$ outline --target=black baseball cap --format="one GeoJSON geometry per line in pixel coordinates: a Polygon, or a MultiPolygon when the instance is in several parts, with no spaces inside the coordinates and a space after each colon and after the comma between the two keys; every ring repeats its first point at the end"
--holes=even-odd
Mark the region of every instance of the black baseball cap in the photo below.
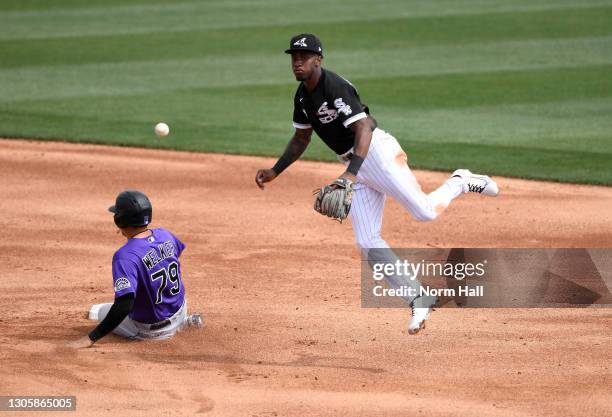
{"type": "Polygon", "coordinates": [[[289,49],[285,50],[285,53],[290,54],[297,51],[307,51],[315,53],[323,57],[323,51],[321,42],[314,34],[304,33],[294,36],[290,41],[289,49]]]}

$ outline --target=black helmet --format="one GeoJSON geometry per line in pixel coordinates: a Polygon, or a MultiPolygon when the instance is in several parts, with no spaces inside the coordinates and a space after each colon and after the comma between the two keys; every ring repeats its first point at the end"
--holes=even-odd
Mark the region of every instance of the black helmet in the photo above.
{"type": "Polygon", "coordinates": [[[111,206],[108,210],[114,214],[114,223],[120,228],[124,228],[130,226],[136,227],[148,225],[152,219],[152,206],[150,201],[144,193],[134,190],[127,190],[122,192],[117,196],[115,205],[111,206]]]}

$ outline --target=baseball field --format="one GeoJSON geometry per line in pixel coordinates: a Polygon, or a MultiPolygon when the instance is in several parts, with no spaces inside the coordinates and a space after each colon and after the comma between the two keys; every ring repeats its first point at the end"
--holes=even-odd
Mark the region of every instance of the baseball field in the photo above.
{"type": "MultiPolygon", "coordinates": [[[[4,0],[0,3],[0,138],[0,225],[4,233],[0,254],[8,273],[0,285],[0,396],[76,395],[78,416],[466,416],[603,416],[612,414],[612,313],[609,308],[555,309],[436,309],[423,332],[411,337],[406,331],[410,309],[365,309],[360,306],[360,261],[350,224],[333,222],[313,212],[311,192],[343,172],[333,153],[315,137],[305,156],[261,192],[254,183],[255,171],[272,166],[292,134],[292,100],[296,85],[285,50],[292,34],[315,32],[325,44],[324,66],[352,80],[381,126],[399,139],[424,190],[431,191],[458,166],[493,175],[502,192],[495,199],[470,194],[457,199],[441,218],[420,224],[389,198],[382,234],[395,247],[612,247],[612,1],[518,0],[364,1],[298,1],[4,0]],[[94,328],[84,315],[92,304],[112,301],[111,257],[123,241],[106,209],[121,189],[144,190],[154,205],[154,226],[168,227],[188,245],[181,262],[190,310],[203,312],[206,328],[185,330],[169,341],[129,342],[111,334],[89,349],[71,350],[66,345],[94,328]],[[170,137],[156,138],[152,127],[160,120],[170,124],[170,137]]],[[[22,412],[0,411],[0,415],[27,415],[22,412]]]]}
{"type": "MultiPolygon", "coordinates": [[[[411,166],[449,171],[461,165],[499,175],[610,185],[612,181],[612,76],[612,2],[608,0],[525,0],[368,1],[279,1],[58,0],[3,0],[0,4],[0,92],[0,134],[12,136],[229,153],[278,155],[291,133],[292,99],[296,87],[284,49],[291,36],[304,30],[319,34],[326,50],[324,65],[350,79],[383,127],[394,134],[412,153],[411,166]],[[157,141],[150,135],[154,121],[166,121],[173,130],[172,141],[157,141]]],[[[307,157],[332,161],[331,153],[319,141],[310,148],[307,157]]]]}

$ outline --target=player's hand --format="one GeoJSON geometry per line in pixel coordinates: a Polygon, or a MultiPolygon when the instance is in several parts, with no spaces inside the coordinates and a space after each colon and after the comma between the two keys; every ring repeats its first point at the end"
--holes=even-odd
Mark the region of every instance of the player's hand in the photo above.
{"type": "Polygon", "coordinates": [[[93,346],[94,342],[92,342],[88,335],[85,336],[80,338],[67,344],[68,347],[74,349],[88,348],[92,346],[93,346]]]}
{"type": "Polygon", "coordinates": [[[262,170],[258,170],[256,176],[255,180],[259,188],[263,190],[264,188],[264,183],[269,182],[275,179],[277,175],[272,169],[260,169],[262,170]]]}
{"type": "Polygon", "coordinates": [[[356,176],[351,173],[347,171],[345,171],[339,178],[347,179],[354,183],[357,181],[356,178],[356,176]]]}

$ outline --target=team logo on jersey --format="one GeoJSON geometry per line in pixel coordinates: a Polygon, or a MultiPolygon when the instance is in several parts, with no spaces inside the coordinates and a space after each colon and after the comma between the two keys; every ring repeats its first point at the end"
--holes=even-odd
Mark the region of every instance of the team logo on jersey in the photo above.
{"type": "Polygon", "coordinates": [[[127,288],[128,288],[132,287],[129,281],[126,277],[121,277],[116,280],[115,285],[115,292],[119,292],[127,288]]]}
{"type": "Polygon", "coordinates": [[[296,46],[307,47],[309,46],[305,43],[306,37],[304,37],[294,42],[295,43],[292,45],[296,46]]]}
{"type": "Polygon", "coordinates": [[[319,121],[320,119],[321,123],[326,124],[331,122],[335,120],[338,116],[338,112],[334,109],[329,109],[328,107],[328,103],[324,102],[319,108],[317,112],[317,116],[319,116],[319,121]]]}
{"type": "Polygon", "coordinates": [[[334,102],[334,106],[335,106],[339,113],[343,113],[347,116],[351,114],[352,110],[350,106],[345,103],[344,103],[342,98],[336,98],[334,102]]]}

